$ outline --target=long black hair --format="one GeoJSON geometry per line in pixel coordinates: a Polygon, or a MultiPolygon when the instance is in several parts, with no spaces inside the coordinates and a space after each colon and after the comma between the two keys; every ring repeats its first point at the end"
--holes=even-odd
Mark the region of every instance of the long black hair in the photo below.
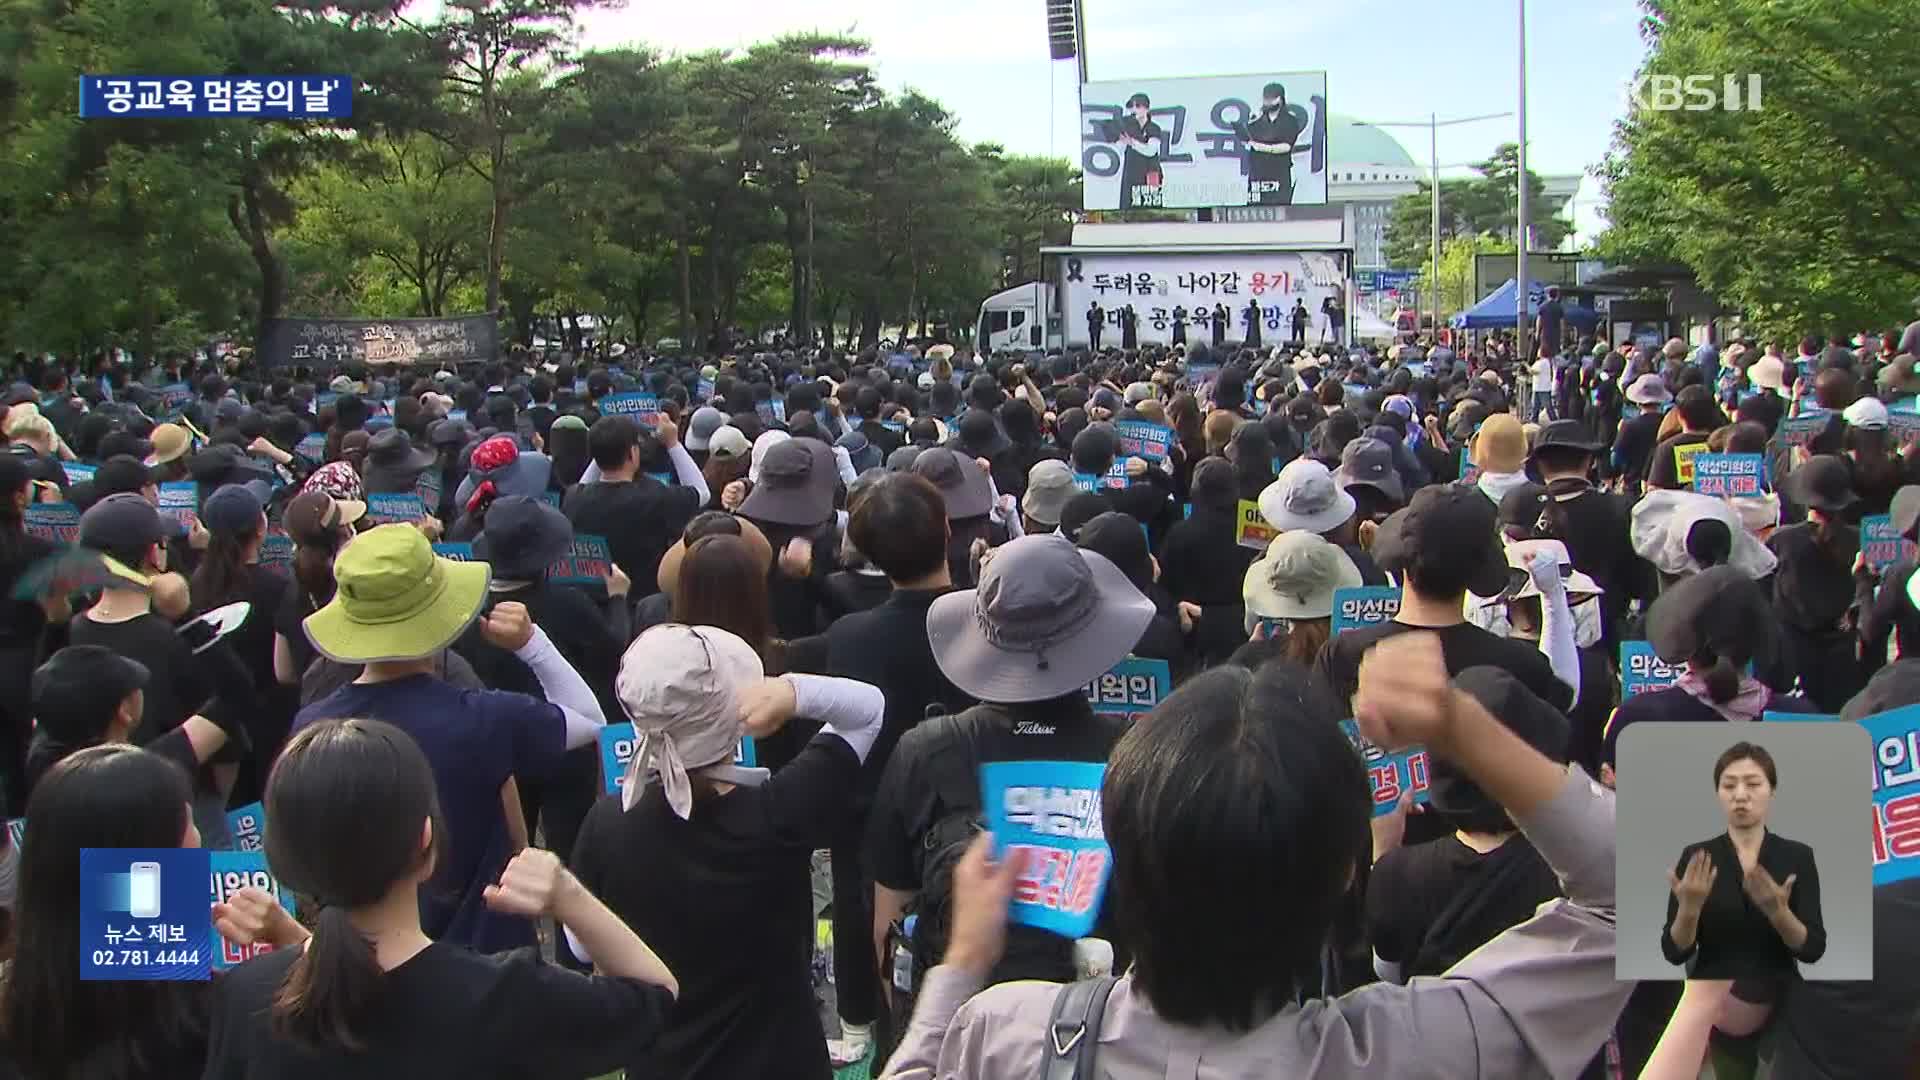
{"type": "Polygon", "coordinates": [[[266,838],[266,858],[286,888],[314,899],[319,911],[311,942],[287,973],[273,1001],[273,1026],[278,1034],[308,1047],[357,1049],[363,1045],[360,1033],[378,1003],[384,976],[371,944],[351,922],[350,913],[382,900],[399,883],[431,864],[443,833],[432,771],[417,743],[398,728],[374,719],[326,721],[304,729],[289,742],[269,778],[264,807],[273,827],[266,838]],[[422,847],[422,824],[431,822],[431,841],[422,847]]]}
{"type": "Polygon", "coordinates": [[[190,580],[191,597],[197,610],[206,611],[247,598],[249,552],[262,538],[261,523],[257,520],[249,529],[236,532],[223,530],[211,531],[208,546],[190,580]]]}
{"type": "Polygon", "coordinates": [[[0,565],[9,565],[19,561],[25,548],[25,529],[23,512],[18,503],[20,493],[24,490],[28,492],[28,501],[32,499],[31,475],[23,459],[16,455],[0,452],[0,565]]]}
{"type": "Polygon", "coordinates": [[[80,981],[76,959],[80,945],[80,919],[75,897],[82,848],[168,848],[181,846],[189,827],[191,790],[187,774],[168,760],[124,743],[78,750],[51,767],[35,787],[26,809],[33,822],[22,843],[14,957],[0,994],[0,1032],[14,1061],[27,1076],[112,1079],[157,1074],[204,1043],[207,1030],[206,982],[80,981]]]}

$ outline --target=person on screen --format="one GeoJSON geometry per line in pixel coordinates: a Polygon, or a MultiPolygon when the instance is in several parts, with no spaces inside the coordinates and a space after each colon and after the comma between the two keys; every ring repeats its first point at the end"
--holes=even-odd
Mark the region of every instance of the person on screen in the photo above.
{"type": "Polygon", "coordinates": [[[1123,147],[1123,163],[1119,204],[1121,208],[1159,207],[1162,176],[1160,161],[1162,130],[1150,117],[1150,100],[1146,94],[1136,94],[1128,99],[1125,107],[1132,115],[1116,122],[1117,140],[1123,147]]]}
{"type": "Polygon", "coordinates": [[[1793,975],[1795,962],[1814,963],[1824,954],[1827,941],[1820,910],[1818,873],[1810,847],[1766,829],[1771,798],[1778,785],[1777,765],[1765,748],[1742,740],[1722,753],[1713,767],[1716,792],[1727,817],[1727,830],[1714,838],[1686,846],[1669,878],[1671,893],[1660,946],[1669,963],[1687,965],[1689,979],[1722,979],[1793,975]]]}
{"type": "Polygon", "coordinates": [[[1293,200],[1293,151],[1303,126],[1288,108],[1284,86],[1278,83],[1269,83],[1263,88],[1261,109],[1243,125],[1242,137],[1248,145],[1247,169],[1250,203],[1256,205],[1291,205],[1293,200]]]}

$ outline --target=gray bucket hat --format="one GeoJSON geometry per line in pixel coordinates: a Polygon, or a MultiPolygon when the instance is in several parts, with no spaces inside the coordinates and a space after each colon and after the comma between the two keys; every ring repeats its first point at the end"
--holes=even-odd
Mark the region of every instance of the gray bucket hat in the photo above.
{"type": "Polygon", "coordinates": [[[784,439],[769,446],[762,464],[759,480],[740,508],[741,515],[759,522],[800,527],[816,526],[833,517],[835,492],[839,481],[838,467],[830,448],[815,439],[784,439]]]}
{"type": "Polygon", "coordinates": [[[994,498],[991,481],[975,460],[949,448],[926,449],[915,458],[911,471],[933,483],[942,492],[949,520],[957,521],[986,515],[992,510],[994,498]]]}
{"type": "Polygon", "coordinates": [[[1324,464],[1304,456],[1295,459],[1284,467],[1276,480],[1262,491],[1258,500],[1260,514],[1273,528],[1281,532],[1299,530],[1322,534],[1337,528],[1353,517],[1357,503],[1336,481],[1324,464]]]}
{"type": "Polygon", "coordinates": [[[1078,690],[1126,657],[1152,620],[1155,606],[1109,560],[1055,533],[1022,537],[998,548],[975,589],[950,592],[935,600],[927,615],[928,639],[938,666],[957,688],[981,701],[1012,704],[1050,700],[1078,690]]]}

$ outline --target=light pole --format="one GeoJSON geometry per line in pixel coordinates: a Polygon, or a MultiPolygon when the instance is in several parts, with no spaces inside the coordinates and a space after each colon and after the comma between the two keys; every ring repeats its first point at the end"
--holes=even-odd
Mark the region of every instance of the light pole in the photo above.
{"type": "Polygon", "coordinates": [[[1515,359],[1525,366],[1532,362],[1528,347],[1531,284],[1528,269],[1529,226],[1526,106],[1527,98],[1526,27],[1526,0],[1517,0],[1519,67],[1517,175],[1516,180],[1517,205],[1516,316],[1516,342],[1515,359]]]}
{"type": "Polygon", "coordinates": [[[1437,147],[1437,133],[1439,128],[1511,117],[1513,112],[1498,113],[1441,120],[1434,114],[1424,121],[1378,122],[1355,122],[1353,126],[1383,128],[1428,128],[1430,135],[1430,183],[1432,208],[1431,263],[1431,310],[1434,334],[1437,340],[1441,324],[1440,317],[1440,165],[1437,147]]]}

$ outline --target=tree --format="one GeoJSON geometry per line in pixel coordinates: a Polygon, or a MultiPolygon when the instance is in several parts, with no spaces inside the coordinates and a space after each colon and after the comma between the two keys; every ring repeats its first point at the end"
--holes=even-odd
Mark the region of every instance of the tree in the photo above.
{"type": "MultiPolygon", "coordinates": [[[[1438,294],[1442,314],[1458,312],[1471,307],[1478,298],[1474,295],[1476,258],[1480,254],[1514,253],[1514,243],[1484,234],[1465,234],[1442,240],[1439,270],[1438,294]]],[[[1420,264],[1419,287],[1423,309],[1431,310],[1435,287],[1432,265],[1427,262],[1420,264]]]]}
{"type": "Polygon", "coordinates": [[[1080,218],[1082,203],[1082,174],[1063,159],[1028,156],[1003,156],[1000,146],[984,143],[973,151],[988,168],[994,202],[998,210],[994,221],[1002,238],[1000,285],[1005,286],[1034,280],[1040,275],[1040,247],[1070,243],[1073,224],[1080,218]]]}
{"type": "MultiPolygon", "coordinates": [[[[1499,146],[1490,158],[1474,165],[1480,177],[1440,180],[1442,254],[1448,240],[1469,236],[1494,236],[1513,243],[1517,224],[1518,145],[1510,143],[1499,146]]],[[[1432,187],[1428,181],[1419,181],[1419,193],[1399,198],[1391,205],[1385,244],[1387,258],[1391,266],[1411,268],[1428,266],[1432,257],[1432,187]]],[[[1552,250],[1559,246],[1571,230],[1571,224],[1558,216],[1565,200],[1548,200],[1541,176],[1528,169],[1530,250],[1552,250]]]]}
{"type": "Polygon", "coordinates": [[[1683,262],[1705,289],[1745,312],[1751,324],[1768,331],[1798,335],[1809,329],[1846,330],[1907,321],[1920,286],[1920,166],[1910,152],[1920,134],[1920,60],[1910,49],[1920,14],[1911,4],[1882,8],[1813,0],[1641,0],[1649,54],[1639,74],[1648,78],[1730,73],[1744,92],[1748,73],[1761,73],[1763,94],[1756,110],[1634,110],[1616,126],[1613,151],[1602,168],[1612,225],[1599,241],[1599,254],[1613,262],[1683,262]],[[1873,57],[1870,69],[1860,69],[1859,58],[1873,57]]]}

